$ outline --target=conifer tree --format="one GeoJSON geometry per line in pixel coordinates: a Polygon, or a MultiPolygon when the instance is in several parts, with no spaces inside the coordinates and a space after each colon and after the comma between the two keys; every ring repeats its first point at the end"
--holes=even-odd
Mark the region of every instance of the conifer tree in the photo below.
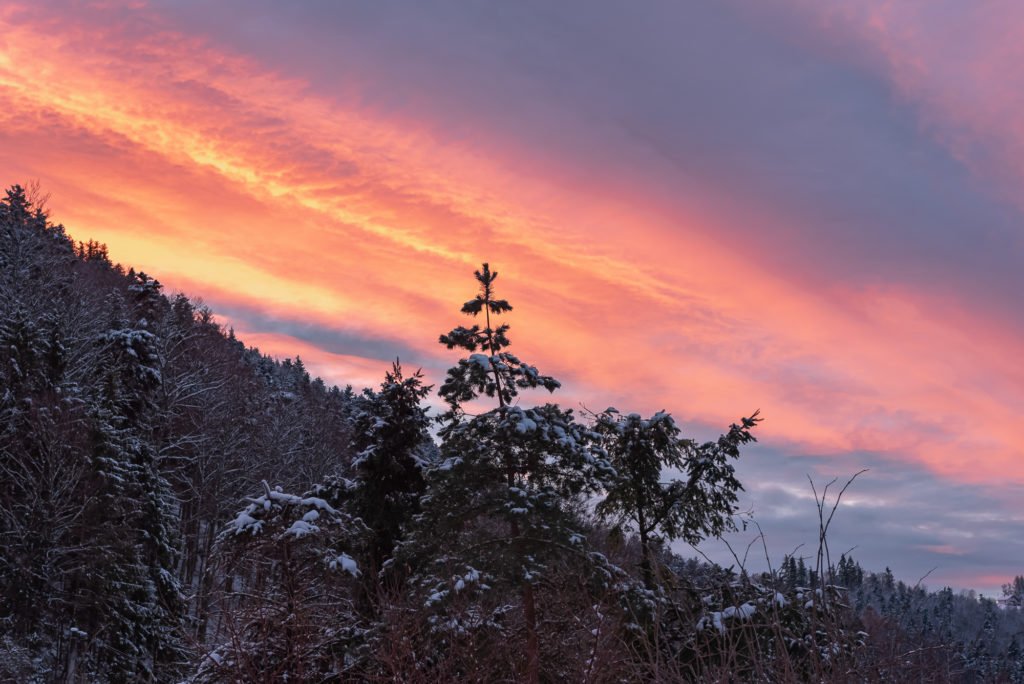
{"type": "Polygon", "coordinates": [[[112,265],[105,246],[92,240],[77,246],[31,201],[31,192],[15,185],[0,200],[0,637],[0,662],[7,647],[31,664],[33,680],[0,666],[0,681],[177,681],[182,660],[182,598],[175,575],[189,586],[191,643],[205,643],[207,617],[220,615],[208,598],[221,578],[205,571],[215,536],[235,499],[269,476],[288,488],[310,486],[329,468],[348,461],[352,393],[329,392],[322,383],[310,382],[299,361],[287,368],[223,334],[205,307],[194,307],[182,296],[171,306],[151,277],[112,265]],[[188,540],[189,554],[179,554],[179,536],[188,540]]]}
{"type": "Polygon", "coordinates": [[[491,317],[513,310],[508,301],[494,298],[494,283],[498,274],[489,270],[489,266],[486,262],[480,271],[474,271],[480,288],[477,295],[462,306],[462,313],[475,317],[483,313],[485,318],[485,327],[481,329],[477,323],[470,327],[460,326],[440,336],[440,342],[450,349],[459,348],[473,353],[480,349],[486,354],[472,353],[448,370],[446,380],[440,390],[441,397],[449,404],[450,413],[441,419],[447,429],[452,429],[458,424],[463,404],[483,395],[498,399],[499,407],[506,407],[521,389],[543,387],[552,393],[561,383],[549,376],[541,375],[536,368],[520,361],[518,357],[506,350],[510,343],[507,337],[509,324],[492,327],[491,317]]]}
{"type": "Polygon", "coordinates": [[[55,329],[48,332],[19,307],[7,315],[0,315],[0,473],[0,591],[0,622],[32,632],[54,616],[49,608],[60,602],[50,595],[53,586],[59,586],[64,557],[60,545],[68,543],[69,520],[78,508],[71,492],[75,492],[78,472],[74,436],[83,432],[77,405],[64,378],[65,350],[55,329]]]}
{"type": "MultiPolygon", "coordinates": [[[[160,473],[150,438],[153,393],[160,381],[156,336],[146,328],[147,306],[114,307],[108,328],[97,341],[100,360],[94,385],[100,390],[89,417],[92,473],[82,523],[82,535],[88,537],[97,553],[74,580],[79,594],[89,598],[75,606],[71,618],[79,632],[89,636],[79,655],[92,673],[104,672],[112,682],[166,676],[167,668],[180,667],[184,657],[180,634],[183,600],[173,570],[178,549],[168,485],[160,473]]],[[[155,283],[143,276],[132,276],[142,293],[135,304],[143,304],[159,292],[145,285],[155,283]]],[[[73,657],[67,666],[72,671],[76,666],[73,657]]]]}
{"type": "Polygon", "coordinates": [[[220,571],[226,575],[223,618],[228,624],[214,648],[204,656],[195,681],[202,684],[224,682],[335,681],[341,671],[352,662],[353,654],[347,644],[356,628],[352,586],[363,573],[357,561],[367,533],[363,525],[323,496],[326,488],[319,486],[302,497],[270,487],[264,480],[262,495],[247,498],[247,504],[219,535],[215,551],[220,571]]]}
{"type": "Polygon", "coordinates": [[[798,584],[798,571],[795,557],[791,555],[787,555],[783,559],[780,570],[780,578],[785,588],[792,591],[798,584]]]}
{"type": "MultiPolygon", "coordinates": [[[[426,546],[440,558],[421,570],[416,583],[428,592],[427,606],[437,611],[459,596],[506,587],[520,593],[525,634],[523,677],[536,682],[539,673],[538,610],[535,586],[552,558],[582,551],[581,525],[572,510],[583,494],[595,491],[610,471],[602,453],[592,445],[597,435],[577,423],[572,412],[551,404],[527,408],[511,404],[521,389],[542,387],[552,392],[560,384],[509,352],[508,324],[495,327],[490,318],[513,310],[509,302],[495,298],[494,283],[497,276],[485,263],[475,274],[480,289],[476,297],[463,305],[462,312],[473,317],[483,315],[484,326],[458,327],[439,338],[448,348],[459,348],[471,353],[450,370],[439,392],[450,408],[441,418],[441,460],[427,471],[428,489],[418,521],[420,535],[409,547],[426,546]],[[498,406],[475,416],[465,413],[465,404],[482,396],[496,398],[498,406]]],[[[481,623],[499,625],[501,617],[482,617],[481,623]]]]}
{"type": "Polygon", "coordinates": [[[656,586],[652,565],[652,543],[680,538],[694,544],[709,536],[716,536],[733,527],[732,517],[738,491],[742,489],[730,460],[738,457],[740,446],[755,440],[750,431],[759,420],[757,411],[749,418],[744,418],[716,441],[698,445],[691,440],[680,438],[680,431],[669,414],[660,411],[647,420],[636,414],[622,416],[611,407],[596,418],[595,430],[601,434],[612,465],[618,475],[608,486],[606,498],[598,505],[597,512],[606,518],[627,522],[637,531],[641,544],[641,567],[645,585],[649,590],[656,586]],[[679,471],[685,478],[662,482],[666,469],[679,471]]]}
{"type": "Polygon", "coordinates": [[[421,402],[432,391],[432,386],[422,384],[422,373],[418,370],[409,377],[404,377],[400,363],[397,359],[377,392],[365,390],[354,416],[352,445],[355,456],[352,466],[356,476],[351,503],[353,512],[372,530],[371,552],[377,569],[388,558],[412,517],[419,511],[419,497],[424,490],[422,448],[430,439],[427,429],[430,421],[421,402]]]}

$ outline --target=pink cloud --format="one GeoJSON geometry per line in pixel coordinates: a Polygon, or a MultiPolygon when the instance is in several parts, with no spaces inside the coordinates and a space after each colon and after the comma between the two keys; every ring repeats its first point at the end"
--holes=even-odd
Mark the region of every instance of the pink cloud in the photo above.
{"type": "Polygon", "coordinates": [[[965,554],[966,552],[957,549],[951,545],[946,544],[944,545],[922,545],[915,547],[919,549],[942,555],[948,555],[961,556],[965,554]]]}
{"type": "MultiPolygon", "coordinates": [[[[450,357],[435,342],[436,334],[464,321],[457,306],[472,294],[471,268],[488,259],[501,271],[500,293],[513,301],[513,338],[525,358],[568,380],[561,401],[651,411],[665,408],[688,420],[719,426],[761,407],[767,419],[761,438],[805,453],[886,452],[961,480],[1024,482],[1017,419],[1023,407],[1019,372],[1006,362],[1023,352],[1019,338],[998,317],[903,286],[821,286],[721,239],[742,221],[763,230],[809,220],[747,199],[742,188],[715,188],[734,199],[728,211],[659,199],[645,188],[650,177],[676,173],[650,150],[630,149],[637,171],[631,178],[593,172],[578,161],[523,160],[527,152],[497,139],[486,156],[458,140],[439,140],[430,125],[407,114],[380,112],[361,103],[356,84],[327,95],[204,38],[162,30],[157,12],[114,4],[101,15],[9,6],[0,16],[5,56],[0,66],[5,168],[18,177],[40,177],[54,193],[53,212],[78,238],[95,237],[109,243],[114,258],[154,272],[167,284],[296,320],[399,340],[438,366],[450,357]]],[[[926,70],[942,41],[914,31],[914,13],[864,5],[845,14],[823,15],[824,31],[847,21],[884,57],[900,95],[923,104],[940,137],[954,147],[978,137],[1005,145],[1008,169],[1019,144],[1013,96],[994,94],[1009,46],[998,42],[994,57],[964,65],[961,78],[980,79],[975,104],[926,70]]],[[[330,354],[307,342],[250,329],[245,339],[282,356],[300,355],[329,380],[377,383],[381,359],[330,354]]]]}

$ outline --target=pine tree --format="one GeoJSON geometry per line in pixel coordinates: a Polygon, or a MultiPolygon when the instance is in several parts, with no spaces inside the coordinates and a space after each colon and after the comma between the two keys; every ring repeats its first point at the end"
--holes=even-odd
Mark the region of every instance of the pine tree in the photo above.
{"type": "MultiPolygon", "coordinates": [[[[441,418],[441,461],[427,471],[428,489],[418,521],[419,533],[408,548],[424,547],[439,558],[420,570],[415,583],[426,591],[428,608],[442,611],[458,597],[512,587],[520,594],[525,632],[523,676],[529,681],[537,681],[539,674],[538,608],[535,586],[552,559],[584,554],[580,519],[573,513],[582,496],[595,491],[611,472],[601,452],[593,446],[596,435],[576,422],[572,411],[550,404],[528,408],[510,405],[521,389],[543,387],[553,392],[560,384],[508,352],[507,323],[494,328],[490,317],[512,311],[511,304],[494,296],[495,273],[485,264],[475,275],[481,290],[461,308],[465,315],[484,315],[485,326],[458,327],[439,339],[450,349],[458,347],[472,353],[450,370],[439,392],[450,408],[441,418]],[[474,416],[466,414],[463,406],[483,395],[497,399],[497,407],[474,416]]],[[[503,620],[498,614],[480,621],[500,629],[503,620]]]]}
{"type": "Polygon", "coordinates": [[[849,589],[855,589],[860,586],[863,576],[863,572],[859,565],[851,558],[842,553],[838,564],[837,579],[837,583],[849,589]]]}
{"type": "Polygon", "coordinates": [[[791,590],[798,586],[798,571],[795,557],[791,555],[785,555],[780,568],[780,579],[784,588],[788,590],[791,590]]]}
{"type": "Polygon", "coordinates": [[[61,546],[68,543],[70,522],[78,509],[74,494],[80,470],[76,453],[82,428],[80,408],[64,378],[65,350],[55,329],[48,332],[19,307],[6,316],[0,316],[0,473],[0,583],[0,620],[31,633],[54,615],[40,606],[53,606],[52,586],[60,586],[64,554],[61,546]]]}
{"type": "Polygon", "coordinates": [[[801,587],[806,587],[811,586],[813,582],[808,573],[808,569],[805,564],[803,557],[799,557],[797,564],[797,585],[801,587]]]}
{"type": "MultiPolygon", "coordinates": [[[[76,245],[33,204],[31,191],[15,185],[0,201],[0,473],[0,648],[27,655],[38,681],[176,681],[182,650],[181,594],[175,576],[188,584],[191,602],[188,641],[205,642],[207,617],[219,615],[210,600],[219,577],[207,570],[214,538],[237,498],[269,476],[287,487],[307,487],[329,469],[349,462],[349,416],[355,395],[333,392],[309,378],[299,359],[286,368],[224,335],[208,310],[179,296],[171,306],[151,277],[113,265],[105,246],[92,240],[76,245]]],[[[0,663],[0,680],[27,681],[0,663]]]]}
{"type": "Polygon", "coordinates": [[[145,315],[153,316],[149,305],[159,290],[145,287],[154,283],[143,275],[134,277],[140,289],[133,307],[114,306],[108,330],[97,340],[101,360],[95,385],[100,391],[90,415],[91,464],[90,495],[86,500],[81,531],[97,551],[91,563],[83,566],[74,583],[85,600],[75,604],[71,617],[76,628],[89,639],[68,661],[68,671],[74,671],[78,656],[93,673],[103,672],[112,681],[132,681],[141,677],[164,677],[185,660],[180,634],[184,600],[173,572],[178,551],[168,484],[160,474],[151,439],[152,395],[160,381],[156,336],[149,331],[145,315]]]}
{"type": "Polygon", "coordinates": [[[716,441],[698,445],[693,441],[680,438],[680,431],[669,414],[660,411],[647,420],[636,414],[622,416],[612,407],[597,417],[595,428],[601,435],[612,466],[619,475],[608,485],[606,498],[598,505],[597,512],[607,519],[625,520],[637,531],[641,545],[641,566],[645,587],[655,589],[652,543],[681,538],[692,544],[734,527],[732,517],[741,485],[729,460],[739,456],[739,446],[756,440],[749,432],[759,421],[757,412],[735,425],[716,441]],[[661,482],[667,468],[683,473],[685,478],[661,482]]]}
{"type": "Polygon", "coordinates": [[[468,358],[459,360],[456,366],[449,369],[446,380],[440,390],[441,397],[449,404],[450,412],[441,419],[447,431],[453,429],[458,425],[464,405],[482,395],[498,399],[499,407],[506,407],[521,389],[543,387],[552,393],[561,383],[549,376],[541,375],[536,368],[523,363],[514,355],[504,350],[510,345],[507,335],[510,326],[506,323],[492,329],[491,314],[498,315],[511,311],[512,307],[507,301],[494,298],[494,283],[498,274],[489,270],[489,265],[485,263],[481,271],[476,271],[475,276],[481,288],[477,296],[463,305],[462,313],[476,317],[483,312],[486,326],[482,329],[477,324],[469,328],[460,326],[440,336],[440,342],[449,349],[460,348],[473,353],[479,348],[487,354],[471,353],[468,358]]]}
{"type": "Polygon", "coordinates": [[[1009,679],[1014,684],[1024,684],[1024,656],[1017,635],[1014,635],[1009,646],[1006,657],[1009,679]]]}

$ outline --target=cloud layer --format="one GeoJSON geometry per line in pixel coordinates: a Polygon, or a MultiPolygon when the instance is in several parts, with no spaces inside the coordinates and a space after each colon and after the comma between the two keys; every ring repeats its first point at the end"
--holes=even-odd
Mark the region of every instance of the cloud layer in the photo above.
{"type": "Polygon", "coordinates": [[[563,403],[651,412],[665,407],[705,438],[756,408],[763,409],[762,443],[739,468],[758,514],[786,544],[808,523],[786,513],[806,504],[805,475],[849,474],[870,465],[847,517],[857,556],[919,576],[936,564],[931,581],[987,588],[1023,570],[998,560],[1022,522],[1024,372],[1016,362],[1024,350],[1021,185],[1024,181],[1017,34],[1024,17],[1012,4],[983,8],[952,3],[801,2],[623,5],[619,3],[289,3],[221,2],[8,3],[0,13],[0,156],[11,183],[37,177],[52,194],[51,209],[75,237],[107,241],[114,258],[155,273],[167,284],[201,296],[246,340],[274,353],[301,356],[330,381],[369,384],[395,354],[438,379],[450,355],[435,343],[437,333],[459,323],[458,305],[472,294],[471,270],[486,259],[501,272],[502,294],[513,302],[513,340],[522,356],[564,380],[563,403]]]}

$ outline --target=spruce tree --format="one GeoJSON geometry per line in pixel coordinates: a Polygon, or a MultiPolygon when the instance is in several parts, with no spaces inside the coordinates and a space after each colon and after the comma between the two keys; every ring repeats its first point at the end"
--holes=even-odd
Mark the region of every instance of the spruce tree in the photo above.
{"type": "Polygon", "coordinates": [[[422,450],[430,440],[427,430],[430,422],[422,403],[433,387],[422,383],[422,374],[419,370],[405,378],[400,363],[397,359],[381,384],[380,391],[365,390],[354,416],[352,446],[355,456],[352,465],[355,476],[354,488],[351,494],[351,508],[372,532],[371,551],[376,569],[389,557],[411,519],[419,510],[419,497],[424,490],[422,450]]]}
{"type": "Polygon", "coordinates": [[[83,431],[80,407],[64,377],[65,350],[55,329],[48,332],[19,307],[6,315],[0,315],[0,473],[0,603],[0,622],[29,634],[55,619],[53,587],[61,585],[66,559],[62,546],[69,544],[70,523],[79,507],[75,497],[80,470],[76,450],[82,446],[78,437],[83,431]]]}
{"type": "Polygon", "coordinates": [[[807,587],[813,585],[809,575],[808,569],[805,564],[803,557],[799,557],[797,564],[797,573],[796,575],[798,587],[807,587]]]}
{"type": "Polygon", "coordinates": [[[91,672],[104,672],[111,681],[131,681],[141,678],[162,678],[181,665],[185,657],[181,640],[183,597],[173,571],[178,551],[169,487],[160,473],[152,440],[153,395],[160,382],[156,335],[148,329],[159,285],[142,275],[134,276],[129,291],[136,295],[130,305],[124,307],[115,296],[109,326],[97,341],[100,360],[94,385],[100,390],[89,417],[92,473],[81,531],[97,551],[76,579],[80,594],[88,598],[75,606],[72,619],[81,632],[89,636],[80,653],[91,672]]]}
{"type": "MultiPolygon", "coordinates": [[[[212,625],[211,641],[223,635],[216,630],[223,606],[210,601],[222,577],[207,571],[214,539],[235,501],[266,477],[294,491],[303,491],[349,457],[351,392],[343,395],[311,381],[298,359],[287,368],[222,333],[209,311],[179,296],[171,306],[150,277],[112,264],[105,246],[92,240],[76,245],[31,202],[32,192],[16,186],[0,197],[0,473],[0,661],[5,648],[24,655],[37,681],[177,681],[183,643],[206,644],[205,624],[212,625]],[[185,629],[175,573],[189,589],[191,621],[185,629]]],[[[30,680],[0,663],[0,681],[30,680]]]]}

